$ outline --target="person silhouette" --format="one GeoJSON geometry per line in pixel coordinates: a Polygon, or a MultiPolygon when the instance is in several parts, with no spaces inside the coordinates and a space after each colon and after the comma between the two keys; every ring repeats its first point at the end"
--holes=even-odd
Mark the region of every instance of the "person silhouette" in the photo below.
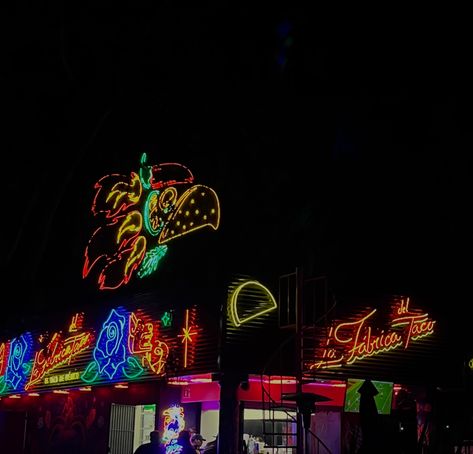
{"type": "Polygon", "coordinates": [[[165,450],[161,443],[161,438],[160,434],[158,430],[154,430],[150,432],[150,443],[145,443],[139,446],[133,454],[165,454],[165,450]]]}
{"type": "Polygon", "coordinates": [[[191,432],[188,430],[182,430],[179,434],[177,440],[177,444],[181,446],[182,450],[181,449],[180,454],[196,454],[196,449],[192,446],[191,441],[191,432]]]}

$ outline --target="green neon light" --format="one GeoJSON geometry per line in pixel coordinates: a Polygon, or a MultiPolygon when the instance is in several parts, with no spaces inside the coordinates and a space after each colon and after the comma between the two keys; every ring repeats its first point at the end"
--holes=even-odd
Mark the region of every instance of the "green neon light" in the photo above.
{"type": "Polygon", "coordinates": [[[152,174],[151,166],[146,166],[147,158],[147,154],[143,153],[140,160],[140,178],[142,185],[144,189],[149,189],[151,185],[150,181],[152,174]]]}
{"type": "Polygon", "coordinates": [[[245,323],[277,308],[277,304],[275,299],[269,289],[257,281],[247,281],[237,286],[231,295],[230,302],[230,314],[233,324],[238,327],[245,323]],[[249,316],[242,318],[239,317],[237,309],[238,297],[242,289],[249,286],[256,287],[262,289],[268,298],[268,302],[272,305],[249,316]]]}
{"type": "Polygon", "coordinates": [[[172,323],[172,314],[168,311],[166,311],[161,318],[161,320],[163,327],[170,327],[172,323]]]}
{"type": "Polygon", "coordinates": [[[81,378],[83,381],[89,384],[94,382],[98,377],[98,369],[97,365],[95,361],[91,361],[88,365],[86,369],[82,375],[81,378]]]}
{"type": "Polygon", "coordinates": [[[139,361],[134,357],[128,357],[127,360],[127,365],[122,367],[122,371],[125,376],[129,379],[133,379],[139,377],[144,371],[144,370],[139,363],[139,361]]]}
{"type": "Polygon", "coordinates": [[[6,388],[6,384],[7,385],[5,381],[4,380],[4,376],[0,376],[0,394],[3,394],[6,388]]]}
{"type": "Polygon", "coordinates": [[[166,254],[168,249],[168,245],[161,245],[147,252],[144,258],[141,266],[138,272],[138,276],[141,278],[151,275],[158,267],[160,261],[166,254]]]}
{"type": "Polygon", "coordinates": [[[146,200],[144,208],[144,224],[147,231],[153,236],[157,236],[161,231],[163,227],[164,223],[161,219],[158,226],[154,227],[151,222],[150,212],[150,203],[154,202],[155,206],[154,206],[152,211],[154,214],[157,210],[157,207],[159,199],[159,191],[153,189],[149,194],[146,200]]]}

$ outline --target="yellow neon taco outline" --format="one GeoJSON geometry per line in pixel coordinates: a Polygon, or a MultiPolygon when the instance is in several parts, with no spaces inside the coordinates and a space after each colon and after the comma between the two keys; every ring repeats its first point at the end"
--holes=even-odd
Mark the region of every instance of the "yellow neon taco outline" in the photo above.
{"type": "Polygon", "coordinates": [[[253,280],[249,281],[245,281],[236,287],[231,295],[230,302],[230,314],[233,324],[238,327],[247,322],[260,316],[277,308],[277,303],[274,297],[269,289],[258,281],[253,280]],[[238,296],[243,288],[250,285],[255,286],[261,288],[269,298],[269,302],[273,305],[270,307],[251,315],[251,316],[241,319],[238,314],[237,309],[238,296]]]}

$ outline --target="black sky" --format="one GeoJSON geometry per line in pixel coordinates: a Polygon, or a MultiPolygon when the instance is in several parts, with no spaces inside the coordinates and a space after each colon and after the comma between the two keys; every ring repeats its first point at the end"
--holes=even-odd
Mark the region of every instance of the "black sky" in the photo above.
{"type": "MultiPolygon", "coordinates": [[[[459,27],[453,34],[435,26],[388,26],[382,21],[364,34],[355,23],[329,22],[306,11],[272,12],[136,8],[120,18],[98,9],[71,13],[60,9],[51,12],[23,11],[5,20],[2,96],[2,134],[4,191],[4,288],[26,304],[10,306],[12,317],[49,306],[69,293],[89,294],[80,278],[83,249],[90,234],[89,210],[94,182],[106,173],[134,171],[144,150],[154,162],[179,161],[191,168],[198,182],[214,187],[222,201],[222,227],[216,234],[188,240],[171,260],[169,276],[193,268],[205,274],[209,286],[215,281],[215,262],[227,270],[272,278],[302,265],[309,275],[328,274],[338,292],[416,293],[440,300],[468,300],[471,265],[470,177],[471,125],[468,119],[466,42],[459,27]],[[187,246],[193,254],[184,257],[187,246]]],[[[191,272],[188,279],[198,281],[196,271],[191,272]]]]}

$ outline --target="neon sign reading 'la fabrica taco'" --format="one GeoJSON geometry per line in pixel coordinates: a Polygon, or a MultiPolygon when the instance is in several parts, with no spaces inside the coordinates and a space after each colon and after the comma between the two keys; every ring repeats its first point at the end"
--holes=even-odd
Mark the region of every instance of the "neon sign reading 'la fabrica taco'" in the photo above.
{"type": "Polygon", "coordinates": [[[410,302],[409,298],[403,298],[394,306],[388,326],[384,329],[378,329],[372,325],[377,309],[373,309],[368,313],[353,321],[341,323],[330,327],[325,343],[319,350],[316,355],[318,359],[308,364],[309,370],[339,367],[352,364],[356,361],[396,349],[407,349],[412,343],[420,339],[433,334],[436,321],[432,320],[427,313],[412,312],[409,307],[410,302]]]}

